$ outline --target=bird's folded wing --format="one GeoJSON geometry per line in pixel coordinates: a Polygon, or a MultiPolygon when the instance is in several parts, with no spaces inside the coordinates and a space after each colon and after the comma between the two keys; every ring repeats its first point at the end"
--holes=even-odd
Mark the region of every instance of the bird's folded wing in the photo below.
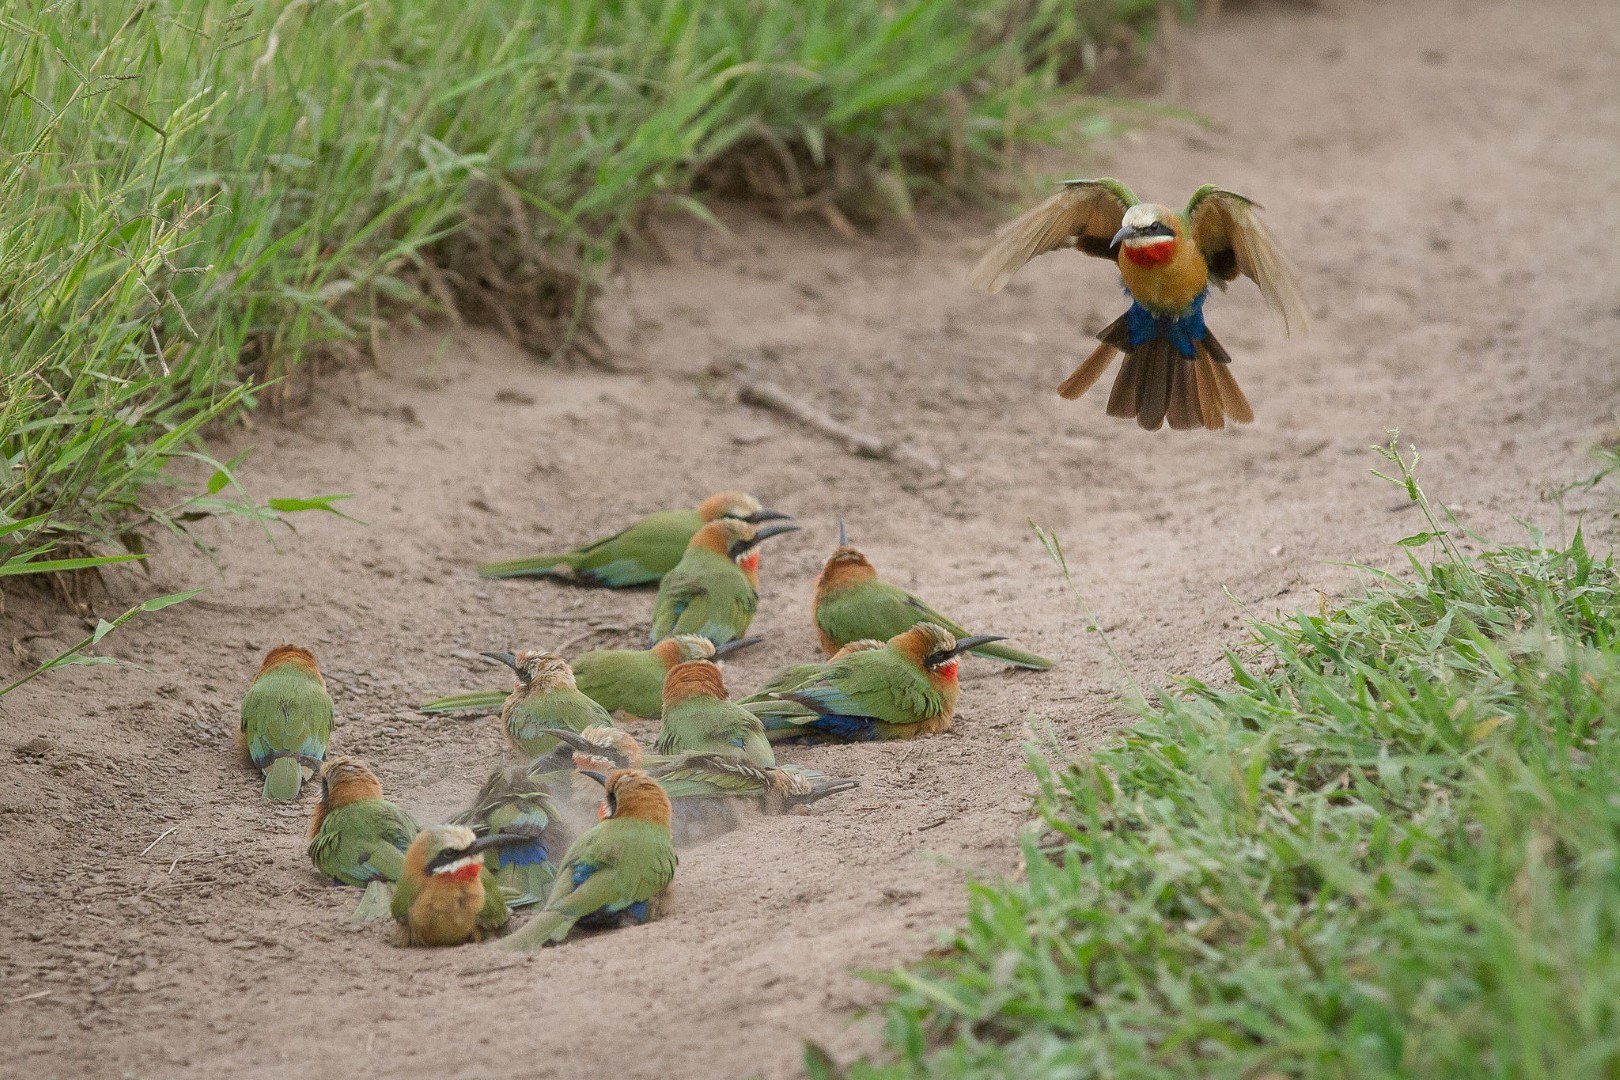
{"type": "Polygon", "coordinates": [[[999,292],[1024,264],[1039,255],[1073,244],[1085,253],[1100,257],[1111,257],[1110,244],[1121,225],[1124,212],[1138,201],[1132,192],[1116,180],[1103,178],[1067,181],[1063,189],[999,230],[995,243],[970,272],[969,283],[988,292],[999,292]]]}
{"type": "Polygon", "coordinates": [[[1268,304],[1282,316],[1286,332],[1308,330],[1309,316],[1299,287],[1264,223],[1258,218],[1259,205],[1244,196],[1208,185],[1195,192],[1186,209],[1195,243],[1204,256],[1212,275],[1227,282],[1240,273],[1254,280],[1268,304]]]}

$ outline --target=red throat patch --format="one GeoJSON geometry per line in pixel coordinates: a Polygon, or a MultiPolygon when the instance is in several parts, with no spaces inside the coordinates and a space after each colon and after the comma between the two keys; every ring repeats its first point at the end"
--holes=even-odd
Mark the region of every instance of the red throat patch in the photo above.
{"type": "Polygon", "coordinates": [[[741,558],[737,560],[737,564],[744,570],[748,572],[757,572],[760,562],[760,553],[756,548],[746,553],[741,558]]]}
{"type": "Polygon", "coordinates": [[[482,861],[475,861],[467,865],[441,875],[457,882],[467,882],[477,879],[483,867],[482,861]]]}
{"type": "Polygon", "coordinates": [[[1140,266],[1159,266],[1168,263],[1174,255],[1176,242],[1175,237],[1162,237],[1147,243],[1134,243],[1128,241],[1121,246],[1126,257],[1133,263],[1140,266]]]}
{"type": "Polygon", "coordinates": [[[934,675],[946,681],[953,682],[957,680],[959,665],[959,659],[954,658],[934,669],[934,675]]]}

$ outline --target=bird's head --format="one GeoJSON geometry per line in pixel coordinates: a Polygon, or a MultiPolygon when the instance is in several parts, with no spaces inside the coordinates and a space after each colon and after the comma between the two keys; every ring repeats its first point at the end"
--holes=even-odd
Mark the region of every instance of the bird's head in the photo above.
{"type": "Polygon", "coordinates": [[[799,526],[790,524],[774,524],[761,527],[736,518],[722,518],[703,526],[694,536],[689,546],[710,551],[728,558],[749,574],[756,573],[759,565],[758,544],[771,537],[798,530],[799,526]]]}
{"type": "Polygon", "coordinates": [[[1141,203],[1130,207],[1123,216],[1122,226],[1112,239],[1111,246],[1117,249],[1120,256],[1142,265],[1150,265],[1168,261],[1173,255],[1182,232],[1179,217],[1169,208],[1161,205],[1141,203]]]}
{"type": "Polygon", "coordinates": [[[328,809],[366,799],[382,798],[382,788],[380,782],[367,763],[358,758],[347,756],[339,756],[326,759],[320,770],[320,802],[328,809]]]}
{"type": "Polygon", "coordinates": [[[271,649],[267,654],[256,677],[262,676],[273,669],[285,665],[289,665],[301,668],[313,675],[324,684],[316,659],[308,649],[294,644],[281,644],[271,649]]]}
{"type": "Polygon", "coordinates": [[[469,881],[477,878],[484,867],[482,852],[490,848],[533,841],[533,837],[499,833],[479,837],[469,828],[458,825],[435,825],[422,830],[407,849],[404,859],[404,872],[409,877],[431,881],[469,881]]]}
{"type": "Polygon", "coordinates": [[[644,752],[633,735],[622,730],[604,725],[594,725],[577,734],[563,729],[557,730],[556,737],[574,751],[572,760],[576,769],[583,771],[596,770],[605,772],[617,768],[640,768],[644,752]]]}
{"type": "Polygon", "coordinates": [[[817,581],[817,591],[833,589],[878,577],[875,568],[863,553],[851,545],[848,538],[844,520],[840,517],[838,525],[838,546],[825,563],[817,581]]]}
{"type": "Polygon", "coordinates": [[[575,679],[570,664],[558,654],[541,651],[520,651],[516,653],[504,652],[483,652],[484,656],[502,663],[513,669],[518,681],[518,688],[525,696],[559,688],[566,689],[575,689],[575,679]]]}
{"type": "Polygon", "coordinates": [[[727,694],[720,668],[710,660],[700,659],[681,663],[670,669],[666,675],[662,692],[662,700],[666,710],[673,705],[693,697],[711,697],[725,699],[727,694]]]}
{"type": "Polygon", "coordinates": [[[842,646],[829,658],[829,662],[836,661],[855,653],[884,648],[885,642],[875,639],[868,638],[850,642],[842,646]]]}
{"type": "Polygon", "coordinates": [[[731,518],[754,524],[770,520],[787,520],[792,517],[787,513],[763,507],[758,499],[748,493],[737,491],[724,491],[711,496],[698,507],[701,520],[706,523],[726,518],[731,518]]]}
{"type": "Polygon", "coordinates": [[[907,631],[891,639],[886,646],[902,654],[936,680],[952,683],[956,681],[960,654],[975,647],[1004,639],[998,636],[971,636],[958,639],[949,631],[932,622],[920,622],[907,631]]]}
{"type": "Polygon", "coordinates": [[[606,794],[600,810],[600,819],[620,818],[649,821],[668,829],[672,822],[672,807],[669,797],[661,785],[644,771],[637,769],[616,769],[604,774],[593,771],[583,771],[603,786],[606,794]]]}
{"type": "Polygon", "coordinates": [[[700,635],[692,634],[681,634],[664,639],[653,646],[652,650],[662,661],[666,672],[679,664],[694,660],[711,660],[716,654],[716,648],[712,642],[700,635]]]}

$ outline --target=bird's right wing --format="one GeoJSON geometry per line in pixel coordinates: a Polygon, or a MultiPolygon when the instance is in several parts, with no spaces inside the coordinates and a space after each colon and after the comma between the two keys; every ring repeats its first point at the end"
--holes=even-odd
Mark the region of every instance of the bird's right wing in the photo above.
{"type": "Polygon", "coordinates": [[[1110,243],[1120,228],[1125,211],[1138,202],[1133,193],[1116,179],[1100,178],[1066,181],[1062,190],[998,230],[996,241],[969,274],[970,285],[992,293],[1001,290],[1024,264],[1042,254],[1070,245],[1095,257],[1112,258],[1110,243]]]}

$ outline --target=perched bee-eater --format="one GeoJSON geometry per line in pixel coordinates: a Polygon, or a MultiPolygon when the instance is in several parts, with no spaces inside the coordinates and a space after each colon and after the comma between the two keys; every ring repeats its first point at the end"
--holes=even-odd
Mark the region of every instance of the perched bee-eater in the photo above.
{"type": "Polygon", "coordinates": [[[394,890],[391,911],[399,926],[399,944],[411,946],[450,946],[479,941],[506,926],[510,911],[481,854],[489,848],[530,842],[530,837],[495,834],[478,837],[471,829],[456,825],[435,825],[422,830],[405,853],[402,875],[394,890]]]}
{"type": "Polygon", "coordinates": [[[950,729],[958,694],[958,655],[994,638],[970,637],[959,639],[943,627],[925,621],[890,639],[883,649],[858,652],[829,663],[825,672],[798,689],[746,707],[760,717],[772,742],[800,738],[814,742],[907,739],[950,729]]]}
{"type": "Polygon", "coordinates": [[[790,515],[763,507],[753,495],[730,490],[713,495],[695,509],[662,511],[649,515],[619,533],[572,551],[541,555],[480,566],[479,573],[485,577],[547,576],[584,585],[623,587],[656,583],[679,563],[692,536],[705,524],[725,518],[756,524],[763,521],[787,519],[790,515]]]}
{"type": "Polygon", "coordinates": [[[661,582],[655,603],[650,641],[654,643],[674,634],[696,633],[719,645],[744,636],[758,604],[759,544],[767,538],[799,529],[797,525],[783,524],[758,527],[736,519],[723,519],[703,526],[693,537],[681,561],[661,582]]]}
{"type": "Polygon", "coordinates": [[[264,774],[263,796],[272,800],[289,801],[297,799],[302,785],[324,761],[333,726],[333,703],[313,654],[298,645],[283,644],[269,651],[242,702],[239,742],[248,760],[264,774]]]}
{"type": "Polygon", "coordinates": [[[613,725],[612,718],[604,708],[579,691],[571,668],[567,661],[554,653],[525,651],[514,654],[489,652],[483,654],[512,668],[519,682],[502,707],[500,717],[511,745],[532,760],[550,753],[559,745],[548,733],[561,727],[576,732],[597,724],[613,725]]]}
{"type": "MultiPolygon", "coordinates": [[[[813,616],[822,649],[830,656],[853,641],[874,638],[886,641],[919,622],[930,622],[949,630],[954,636],[963,637],[967,631],[912,594],[880,578],[867,556],[849,544],[843,521],[839,523],[839,546],[829,557],[817,579],[813,599],[813,616]]],[[[1002,643],[1001,636],[981,639],[994,644],[983,644],[971,649],[974,654],[1025,668],[1043,670],[1054,666],[1051,660],[1002,643]]]]}
{"type": "Polygon", "coordinates": [[[971,283],[995,293],[1028,261],[1041,254],[1067,246],[1117,263],[1132,304],[1127,312],[1097,335],[1102,344],[1058,387],[1061,397],[1077,398],[1096,383],[1118,351],[1126,355],[1106,406],[1109,416],[1135,419],[1144,429],[1155,430],[1168,418],[1172,429],[1222,428],[1227,417],[1244,424],[1254,419],[1251,407],[1230,372],[1230,356],[1205,326],[1203,308],[1210,280],[1222,288],[1240,273],[1254,280],[1267,303],[1282,316],[1285,332],[1309,326],[1302,295],[1251,199],[1210,185],[1198,188],[1183,211],[1141,202],[1117,179],[1069,180],[1062,190],[1006,226],[970,275],[971,283]]]}
{"type": "Polygon", "coordinates": [[[556,864],[571,838],[559,817],[545,774],[536,773],[530,766],[511,765],[498,768],[485,782],[470,808],[453,818],[451,824],[469,826],[478,836],[503,835],[528,838],[526,843],[507,843],[483,852],[484,861],[511,907],[542,902],[549,894],[556,874],[556,864]]]}
{"type": "Polygon", "coordinates": [[[588,772],[639,767],[661,783],[675,807],[675,830],[679,841],[684,809],[695,800],[735,799],[755,801],[765,812],[781,812],[860,785],[858,781],[795,765],[763,768],[735,752],[722,753],[690,752],[673,755],[646,755],[631,734],[616,729],[594,728],[579,735],[563,734],[558,736],[574,748],[573,765],[588,772]]]}
{"type": "Polygon", "coordinates": [[[672,809],[670,799],[658,782],[641,770],[615,770],[606,774],[590,773],[606,790],[600,821],[571,845],[560,867],[555,886],[543,909],[502,944],[511,949],[529,949],[564,940],[576,925],[587,927],[644,923],[662,913],[678,863],[671,836],[672,809]]]}
{"type": "MultiPolygon", "coordinates": [[[[610,712],[630,718],[655,718],[660,714],[663,682],[669,668],[691,659],[719,659],[761,641],[757,636],[737,639],[718,646],[696,634],[684,634],[665,639],[645,650],[605,649],[586,652],[570,662],[578,689],[610,712]]],[[[442,698],[418,707],[425,713],[442,713],[471,710],[496,711],[508,699],[507,690],[471,692],[442,698]]]]}
{"type": "Polygon", "coordinates": [[[321,771],[321,793],[309,827],[307,852],[317,869],[324,875],[340,883],[364,888],[372,881],[396,882],[402,874],[403,854],[419,831],[412,816],[384,798],[379,780],[363,760],[340,755],[325,761],[321,771]]]}
{"type": "Polygon", "coordinates": [[[755,693],[737,700],[742,705],[768,700],[775,694],[797,689],[826,670],[827,664],[855,652],[884,648],[885,641],[874,638],[865,638],[853,641],[840,647],[825,661],[803,663],[789,666],[773,676],[755,693]]]}
{"type": "Polygon", "coordinates": [[[655,747],[658,753],[671,756],[691,752],[730,754],[750,761],[761,768],[770,769],[776,766],[775,756],[760,719],[746,709],[728,700],[720,669],[710,661],[696,660],[675,666],[666,677],[663,695],[662,725],[655,747]]]}

